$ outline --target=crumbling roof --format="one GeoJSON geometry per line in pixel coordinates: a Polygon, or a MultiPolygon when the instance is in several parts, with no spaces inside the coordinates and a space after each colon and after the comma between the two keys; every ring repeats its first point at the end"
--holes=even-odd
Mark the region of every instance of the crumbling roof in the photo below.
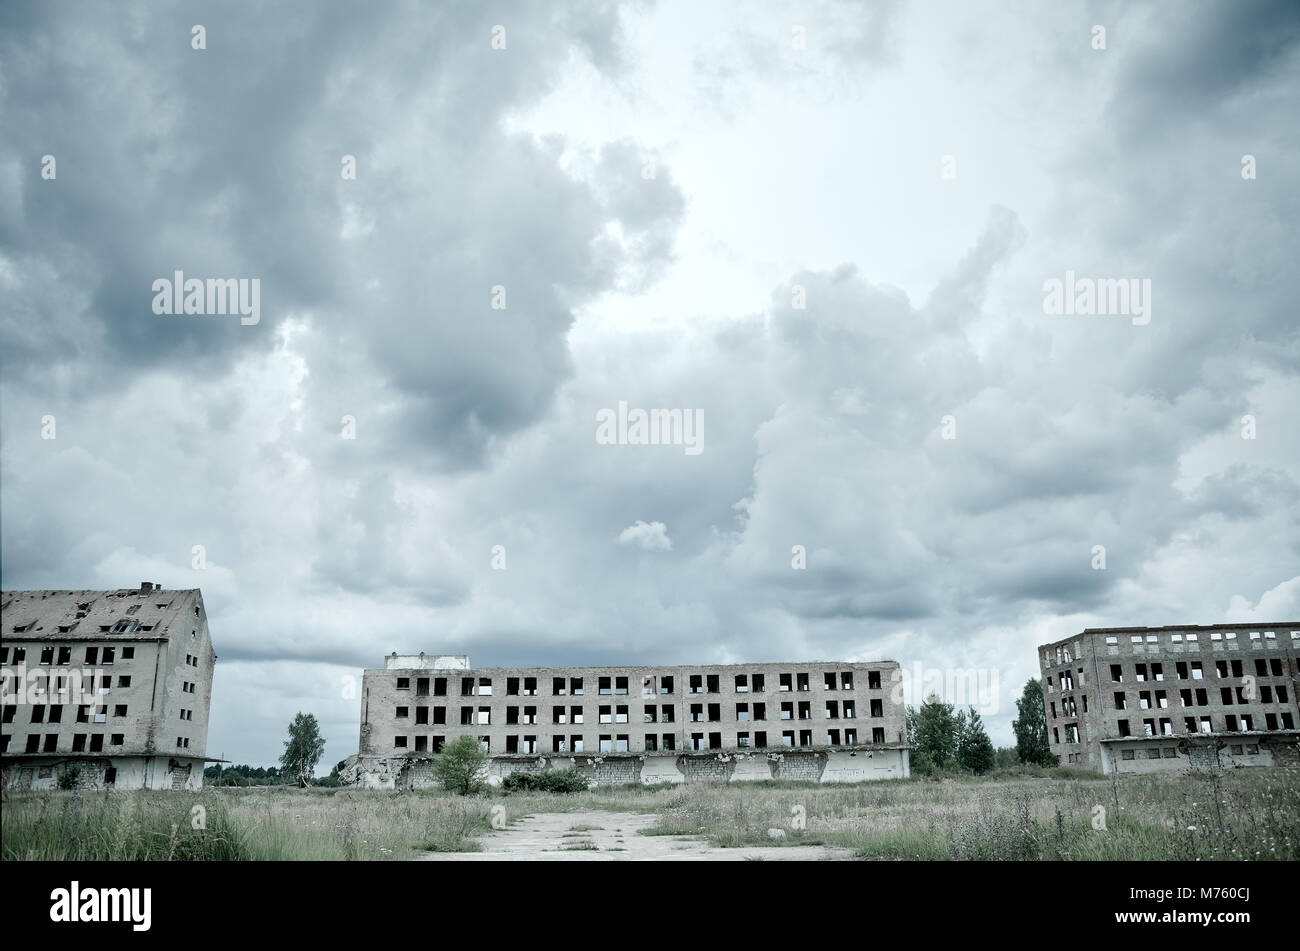
{"type": "Polygon", "coordinates": [[[0,592],[0,635],[6,641],[100,640],[109,637],[125,640],[156,640],[168,638],[173,628],[179,631],[191,620],[197,618],[201,603],[200,589],[166,589],[147,583],[136,589],[96,590],[37,590],[0,592]]]}

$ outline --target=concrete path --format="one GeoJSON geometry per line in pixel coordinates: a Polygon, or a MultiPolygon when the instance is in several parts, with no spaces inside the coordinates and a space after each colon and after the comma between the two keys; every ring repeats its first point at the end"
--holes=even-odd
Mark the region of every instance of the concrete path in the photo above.
{"type": "Polygon", "coordinates": [[[428,853],[421,859],[428,861],[516,861],[539,860],[669,861],[810,860],[843,859],[851,857],[850,850],[817,846],[717,848],[698,838],[687,836],[641,835],[641,830],[653,827],[657,821],[653,814],[598,811],[580,811],[568,813],[546,813],[529,816],[512,823],[508,828],[491,832],[479,839],[484,851],[457,853],[428,853]]]}

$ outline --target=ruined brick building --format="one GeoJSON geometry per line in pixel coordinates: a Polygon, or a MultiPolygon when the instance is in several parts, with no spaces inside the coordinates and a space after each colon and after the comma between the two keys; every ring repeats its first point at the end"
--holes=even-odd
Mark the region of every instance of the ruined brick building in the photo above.
{"type": "Polygon", "coordinates": [[[137,589],[101,591],[7,591],[0,594],[0,704],[3,715],[0,763],[4,786],[22,788],[52,788],[64,770],[77,766],[82,786],[139,789],[201,789],[215,659],[200,590],[166,590],[145,582],[137,589]]]}
{"type": "Polygon", "coordinates": [[[1180,626],[1091,629],[1039,649],[1050,747],[1061,763],[1108,773],[1175,771],[1189,768],[1300,765],[1300,709],[1297,698],[1300,622],[1257,625],[1180,626]]]}
{"type": "Polygon", "coordinates": [[[496,783],[515,771],[578,767],[597,784],[681,782],[687,780],[805,779],[830,782],[909,776],[909,765],[898,663],[809,663],[652,667],[472,668],[464,655],[393,655],[382,669],[364,670],[359,753],[340,764],[344,781],[383,788],[429,784],[428,761],[447,741],[463,735],[475,736],[491,755],[489,780],[496,783]]]}

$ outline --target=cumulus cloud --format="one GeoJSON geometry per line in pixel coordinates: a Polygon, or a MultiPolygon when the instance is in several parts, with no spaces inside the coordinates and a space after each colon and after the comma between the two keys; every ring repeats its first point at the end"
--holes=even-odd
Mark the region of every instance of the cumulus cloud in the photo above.
{"type": "Polygon", "coordinates": [[[634,545],[645,551],[672,551],[672,543],[664,523],[658,521],[649,523],[639,520],[625,529],[618,535],[618,542],[622,545],[634,545]]]}

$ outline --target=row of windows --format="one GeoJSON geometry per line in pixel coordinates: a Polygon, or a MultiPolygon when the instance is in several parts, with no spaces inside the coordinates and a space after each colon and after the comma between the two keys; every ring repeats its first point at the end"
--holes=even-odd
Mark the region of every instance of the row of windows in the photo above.
{"type": "MultiPolygon", "coordinates": [[[[47,686],[55,694],[67,693],[71,680],[71,676],[42,674],[31,678],[32,686],[32,696],[46,695],[47,686]]],[[[89,692],[108,693],[113,689],[114,675],[99,674],[90,678],[88,686],[89,692]]],[[[0,680],[0,693],[19,693],[20,681],[17,674],[0,680]]],[[[118,688],[129,688],[132,683],[132,675],[118,675],[116,680],[118,688]]]]}
{"type": "MultiPolygon", "coordinates": [[[[675,677],[668,675],[658,676],[650,675],[641,677],[641,696],[651,696],[675,693],[675,677]]],[[[686,693],[697,694],[721,692],[721,674],[700,674],[687,676],[686,693]]],[[[812,682],[809,673],[793,672],[778,674],[775,692],[810,691],[812,682]]],[[[538,677],[506,677],[505,682],[505,696],[537,696],[539,688],[538,677]]],[[[767,692],[766,675],[759,673],[733,675],[732,688],[734,693],[767,692]]],[[[584,677],[552,677],[551,696],[576,696],[585,694],[584,677]]],[[[597,677],[597,694],[602,695],[628,695],[631,677],[611,675],[597,677]]],[[[481,677],[461,677],[460,696],[493,696],[493,678],[481,677]]],[[[854,674],[850,671],[824,673],[820,683],[821,690],[854,690],[854,674]]],[[[429,695],[430,687],[434,696],[447,696],[448,677],[415,677],[417,696],[429,695]]],[[[881,671],[868,671],[868,689],[881,689],[881,671]]],[[[411,690],[411,676],[398,676],[395,689],[411,690]]]]}
{"type": "MultiPolygon", "coordinates": [[[[30,723],[62,723],[64,704],[42,704],[30,704],[30,723]]],[[[88,704],[77,705],[75,723],[106,723],[107,713],[107,706],[94,707],[88,704]]],[[[5,723],[14,722],[19,705],[7,704],[0,708],[3,712],[0,718],[5,723]]],[[[114,705],[112,716],[123,717],[127,716],[128,706],[124,704],[114,705]]]]}
{"type": "MultiPolygon", "coordinates": [[[[1175,733],[1173,718],[1164,717],[1160,718],[1146,718],[1141,721],[1139,734],[1134,732],[1134,724],[1128,719],[1118,719],[1116,723],[1117,735],[1121,737],[1138,736],[1154,737],[1180,735],[1175,733]]],[[[1224,714],[1222,721],[1222,730],[1230,733],[1243,732],[1252,732],[1261,728],[1261,720],[1254,714],[1224,714]]],[[[1182,734],[1211,734],[1215,732],[1215,715],[1187,716],[1183,718],[1182,734]]],[[[1265,713],[1262,718],[1262,729],[1270,731],[1295,729],[1295,718],[1291,712],[1265,713]]],[[[1066,744],[1076,744],[1080,742],[1078,724],[1067,724],[1061,728],[1052,727],[1053,744],[1060,744],[1063,736],[1066,744]]]]}
{"type": "MultiPolygon", "coordinates": [[[[1199,681],[1206,678],[1206,665],[1201,661],[1178,661],[1168,665],[1164,662],[1142,662],[1130,664],[1127,672],[1123,663],[1109,664],[1110,683],[1125,683],[1129,677],[1134,682],[1141,683],[1150,681],[1161,682],[1166,680],[1166,674],[1172,675],[1170,679],[1199,681]]],[[[1249,668],[1241,659],[1223,660],[1212,661],[1215,676],[1220,679],[1242,679],[1249,668]]],[[[1253,675],[1259,677],[1286,677],[1286,669],[1282,658],[1254,658],[1253,675]]],[[[1055,683],[1053,675],[1048,675],[1045,680],[1046,691],[1051,692],[1057,689],[1067,691],[1075,688],[1074,672],[1066,670],[1057,673],[1055,683]]],[[[1086,683],[1086,674],[1081,668],[1078,672],[1080,686],[1086,683]]]]}
{"type": "MultiPolygon", "coordinates": [[[[421,752],[438,752],[444,747],[446,737],[439,735],[395,735],[394,749],[421,752]]],[[[719,732],[694,732],[683,736],[684,750],[723,749],[723,734],[719,732]]],[[[504,740],[504,753],[536,754],[544,752],[536,735],[508,735],[504,740]]],[[[586,738],[580,734],[551,736],[551,753],[579,753],[585,751],[586,738]]],[[[677,735],[673,733],[642,734],[643,750],[652,752],[676,750],[677,735]]],[[[599,734],[596,749],[600,752],[630,752],[630,734],[599,734]]],[[[814,730],[788,731],[781,732],[780,745],[784,747],[810,747],[814,745],[814,730]]],[[[859,732],[855,729],[829,729],[821,745],[857,745],[859,732]]],[[[767,748],[769,734],[764,731],[736,733],[736,747],[741,748],[767,748]]],[[[884,728],[873,728],[872,743],[886,743],[884,728]]],[[[486,752],[492,752],[491,736],[480,736],[480,745],[486,752]]]]}
{"type": "MultiPolygon", "coordinates": [[[[1289,693],[1287,687],[1282,685],[1251,685],[1219,688],[1219,703],[1225,706],[1254,704],[1289,704],[1289,693]]],[[[1138,709],[1163,709],[1169,706],[1168,691],[1164,690],[1138,691],[1137,697],[1138,709]]],[[[1178,691],[1180,702],[1184,707],[1209,705],[1209,691],[1205,688],[1183,688],[1178,691]]],[[[1127,710],[1129,696],[1124,692],[1114,692],[1113,697],[1115,710],[1127,710]]],[[[1084,707],[1086,713],[1086,697],[1084,707]]]]}
{"type": "MultiPolygon", "coordinates": [[[[1132,664],[1134,682],[1163,681],[1166,675],[1166,664],[1159,662],[1132,664]]],[[[1205,665],[1200,661],[1179,661],[1172,664],[1173,679],[1184,680],[1201,680],[1205,678],[1205,665]]],[[[1241,659],[1228,660],[1214,660],[1214,672],[1218,679],[1242,679],[1247,668],[1241,659]]],[[[1281,658],[1254,658],[1253,675],[1261,677],[1271,676],[1278,677],[1285,676],[1285,668],[1281,658]]],[[[1111,683],[1124,682],[1125,671],[1122,664],[1109,664],[1111,683]]]]}
{"type": "MultiPolygon", "coordinates": [[[[1251,732],[1257,729],[1261,721],[1251,714],[1225,714],[1223,718],[1223,729],[1228,732],[1251,732]]],[[[1165,736],[1175,735],[1171,718],[1147,718],[1142,720],[1142,732],[1137,735],[1152,736],[1160,735],[1165,736]]],[[[1271,731],[1294,729],[1294,716],[1289,712],[1264,714],[1262,719],[1263,729],[1271,731]]],[[[1207,715],[1199,717],[1184,717],[1184,732],[1195,734],[1213,733],[1214,729],[1214,717],[1207,715]]],[[[1118,736],[1133,736],[1130,720],[1120,718],[1117,722],[1118,736]]]]}
{"type": "MultiPolygon", "coordinates": [[[[779,720],[808,720],[813,719],[812,701],[788,701],[779,704],[779,720]]],[[[539,724],[539,708],[535,706],[507,706],[505,710],[505,725],[539,724]]],[[[690,722],[722,722],[722,704],[718,703],[689,705],[688,714],[690,722]]],[[[841,701],[825,701],[821,711],[824,719],[856,719],[856,701],[841,701]]],[[[738,722],[767,720],[767,703],[762,702],[734,704],[734,719],[738,722]]],[[[490,725],[492,721],[492,707],[461,706],[459,716],[461,725],[490,725]]],[[[629,723],[631,715],[629,705],[599,705],[596,714],[600,723],[629,723]]],[[[550,722],[554,724],[583,723],[585,714],[582,706],[551,706],[550,722]]],[[[429,724],[432,709],[432,725],[446,724],[447,710],[446,706],[415,706],[415,721],[417,725],[429,724]]],[[[674,722],[674,705],[644,705],[641,716],[644,723],[674,722]]],[[[869,716],[877,718],[884,717],[883,699],[871,699],[869,716]]],[[[411,708],[404,704],[395,707],[395,719],[410,719],[411,708]]]]}
{"type": "MultiPolygon", "coordinates": [[[[43,666],[65,666],[72,663],[72,646],[50,646],[41,647],[39,664],[43,666]]],[[[117,657],[118,646],[89,646],[84,648],[84,663],[94,665],[112,665],[117,657]]],[[[13,647],[12,652],[12,664],[26,663],[27,647],[13,647]]],[[[121,646],[121,659],[126,660],[134,659],[135,646],[121,646]]],[[[0,648],[0,664],[10,664],[11,648],[0,648]]]]}
{"type": "MultiPolygon", "coordinates": [[[[43,734],[35,733],[26,736],[24,753],[53,753],[58,752],[59,733],[43,734]]],[[[69,752],[101,752],[104,747],[105,734],[100,733],[72,735],[69,752]]],[[[12,735],[4,734],[0,739],[0,751],[11,753],[12,735]]],[[[109,734],[109,745],[119,746],[124,744],[124,734],[109,734]]]]}
{"type": "MultiPolygon", "coordinates": [[[[1260,685],[1250,682],[1241,687],[1219,687],[1219,703],[1225,706],[1255,704],[1265,705],[1289,703],[1289,692],[1285,685],[1260,685]]],[[[1145,690],[1137,692],[1137,709],[1165,709],[1169,707],[1169,692],[1165,690],[1145,690]]],[[[1182,707],[1206,706],[1210,704],[1208,688],[1185,688],[1177,690],[1182,707]]],[[[1061,697],[1059,717],[1071,717],[1079,715],[1079,707],[1074,696],[1061,697]]],[[[1123,691],[1113,692],[1113,708],[1121,711],[1129,708],[1130,694],[1123,691]]],[[[1049,711],[1052,719],[1058,719],[1057,701],[1049,701],[1049,711]]],[[[1084,695],[1079,698],[1082,702],[1082,713],[1088,713],[1088,696],[1084,695]]]]}
{"type": "MultiPolygon", "coordinates": [[[[1162,758],[1171,759],[1177,758],[1179,754],[1177,748],[1173,746],[1164,746],[1139,751],[1127,749],[1121,751],[1121,759],[1127,761],[1138,759],[1158,759],[1162,758]],[[1136,755],[1140,752],[1141,756],[1136,755]]],[[[1228,747],[1228,752],[1232,755],[1258,755],[1260,751],[1259,744],[1233,744],[1228,747]]]]}
{"type": "MultiPolygon", "coordinates": [[[[1127,636],[1130,647],[1140,645],[1144,647],[1166,643],[1177,649],[1188,647],[1195,649],[1205,643],[1218,647],[1226,644],[1235,649],[1238,638],[1238,632],[1210,631],[1204,641],[1201,637],[1201,632],[1185,632],[1167,633],[1168,641],[1162,641],[1159,634],[1134,634],[1127,636]]],[[[1082,656],[1082,640],[1077,640],[1069,644],[1062,644],[1046,650],[1043,655],[1043,666],[1066,664],[1082,656]]],[[[1265,648],[1275,646],[1280,642],[1275,631],[1250,631],[1245,639],[1254,648],[1265,648]]],[[[1108,648],[1117,648],[1121,641],[1121,635],[1107,635],[1104,640],[1108,648]]],[[[1300,631],[1289,631],[1289,639],[1293,645],[1300,642],[1300,631]]]]}

